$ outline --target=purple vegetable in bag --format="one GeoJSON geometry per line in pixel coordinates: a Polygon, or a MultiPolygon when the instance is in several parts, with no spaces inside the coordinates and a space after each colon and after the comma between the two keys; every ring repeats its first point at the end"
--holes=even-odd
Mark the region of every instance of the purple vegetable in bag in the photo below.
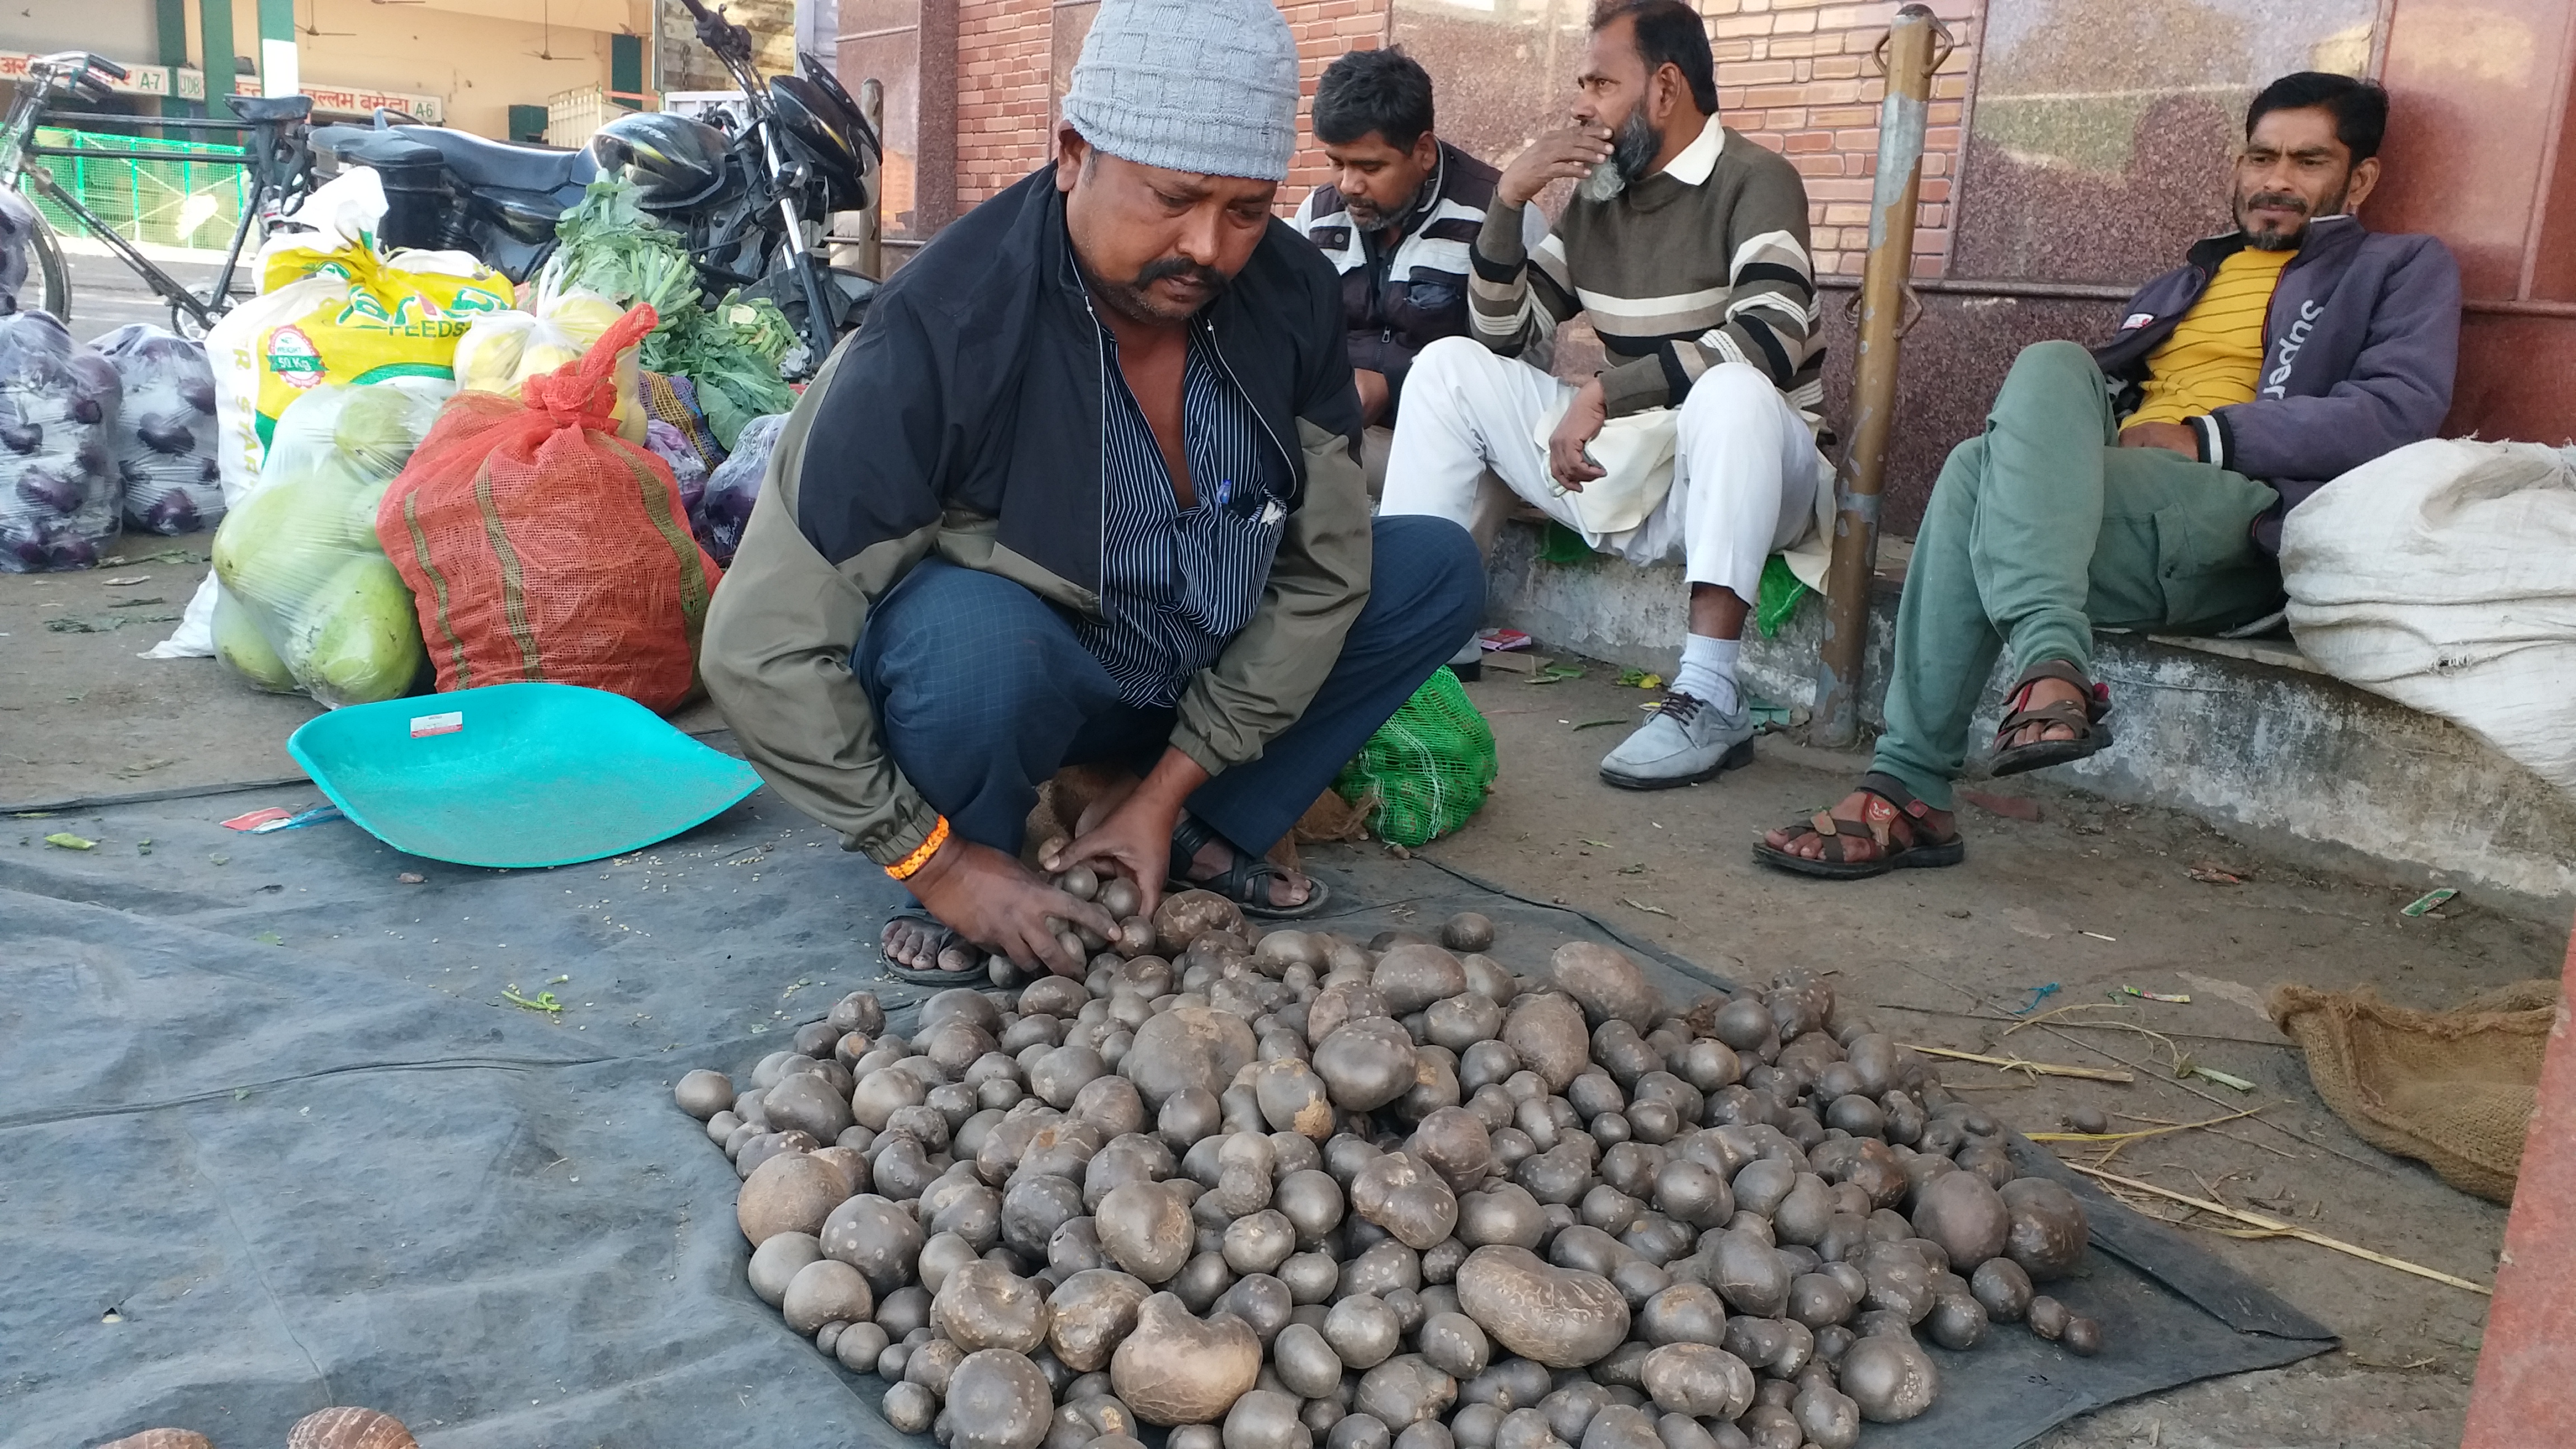
{"type": "Polygon", "coordinates": [[[213,375],[202,345],[148,324],[132,324],[102,337],[95,346],[121,382],[122,406],[111,440],[125,483],[124,513],[129,524],[158,533],[175,533],[219,522],[225,511],[216,456],[213,375]]]}
{"type": "Polygon", "coordinates": [[[39,309],[0,317],[0,448],[0,570],[61,569],[93,566],[103,545],[116,536],[126,484],[110,434],[121,412],[121,380],[113,365],[91,349],[75,345],[61,322],[39,309]]]}

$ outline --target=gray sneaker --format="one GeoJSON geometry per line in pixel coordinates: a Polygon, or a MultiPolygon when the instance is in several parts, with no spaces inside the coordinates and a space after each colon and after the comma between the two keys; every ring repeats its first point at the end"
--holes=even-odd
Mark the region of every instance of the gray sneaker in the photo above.
{"type": "Polygon", "coordinates": [[[1754,727],[1750,713],[1739,701],[1736,713],[1725,714],[1693,695],[1669,691],[1653,717],[1603,760],[1599,773],[1605,782],[1625,789],[1648,790],[1684,786],[1713,778],[1723,771],[1752,763],[1754,727]]]}

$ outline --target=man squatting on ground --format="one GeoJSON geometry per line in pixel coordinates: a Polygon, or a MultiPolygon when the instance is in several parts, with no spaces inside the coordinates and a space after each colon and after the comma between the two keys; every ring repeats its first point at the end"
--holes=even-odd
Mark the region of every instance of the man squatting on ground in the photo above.
{"type": "Polygon", "coordinates": [[[1065,764],[1114,762],[1144,778],[1092,807],[1050,869],[1088,862],[1136,881],[1149,910],[1169,877],[1212,888],[1264,914],[1311,912],[1323,893],[1261,859],[1367,739],[1477,625],[1483,572],[1466,531],[1437,518],[1371,520],[1354,448],[1361,427],[1335,270],[1270,208],[1295,146],[1299,90],[1295,42],[1270,0],[1104,0],[1065,94],[1058,161],[970,211],[896,275],[796,408],[706,633],[709,691],[769,784],[907,885],[926,913],[888,922],[883,944],[890,965],[919,974],[960,938],[1020,963],[1079,972],[1050,919],[1112,934],[1107,913],[1056,889],[1016,859],[1038,787],[1065,764]]]}
{"type": "Polygon", "coordinates": [[[2374,83],[2314,72],[2274,81],[2251,102],[2230,198],[2237,230],[2195,244],[2185,263],[2136,294],[2113,341],[2092,353],[2069,341],[2040,342],[2019,355],[1980,435],[1954,448],[1931,496],[1904,584],[1882,735],[1870,771],[1839,804],[1756,844],[1756,859],[1802,873],[1843,879],[1959,862],[1964,852],[1950,811],[1973,713],[1999,650],[2010,647],[2016,669],[1990,768],[1999,776],[2080,759],[2105,747],[2108,693],[2088,675],[2093,627],[2218,634],[2274,616],[2285,602],[2276,554],[2284,514],[2337,475],[2434,433],[2449,409],[2462,293],[2453,257],[2431,236],[2369,233],[2354,214],[2376,185],[2388,100],[2374,83]]]}
{"type": "Polygon", "coordinates": [[[1680,551],[1691,594],[1681,667],[1654,717],[1601,763],[1608,783],[1640,790],[1690,784],[1751,761],[1753,724],[1735,680],[1741,630],[1769,554],[1807,543],[1807,572],[1820,582],[1831,515],[1830,469],[1817,448],[1822,369],[1804,187],[1791,163],[1719,122],[1710,47],[1697,9],[1676,0],[1627,0],[1598,8],[1569,128],[1541,138],[1506,167],[1472,253],[1471,338],[1433,342],[1415,361],[1390,455],[1382,513],[1470,521],[1484,469],[1598,550],[1644,565],[1680,551]],[[1610,365],[1577,388],[1541,370],[1556,328],[1588,312],[1610,365]],[[1534,249],[1524,239],[1532,198],[1561,177],[1581,182],[1559,221],[1534,249]],[[1669,454],[1669,469],[1640,464],[1669,454]]]}

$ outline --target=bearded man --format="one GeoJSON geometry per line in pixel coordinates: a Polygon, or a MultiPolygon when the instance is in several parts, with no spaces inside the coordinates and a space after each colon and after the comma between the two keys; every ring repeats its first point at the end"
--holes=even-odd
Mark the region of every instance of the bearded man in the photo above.
{"type": "Polygon", "coordinates": [[[1601,778],[1621,788],[1652,789],[1691,784],[1751,761],[1754,724],[1735,681],[1740,632],[1770,555],[1786,550],[1807,582],[1822,583],[1831,513],[1830,471],[1818,448],[1822,366],[1804,187],[1790,162],[1718,122],[1712,57],[1701,15],[1681,0],[1618,0],[1597,10],[1567,129],[1542,137],[1505,168],[1472,250],[1471,337],[1433,342],[1415,359],[1388,459],[1382,513],[1473,522],[1484,470],[1597,549],[1643,565],[1679,553],[1690,591],[1679,669],[1652,719],[1601,762],[1601,778]],[[1577,387],[1529,363],[1549,353],[1557,327],[1587,312],[1609,364],[1577,387]],[[1526,212],[1541,189],[1562,178],[1580,182],[1558,223],[1533,249],[1525,240],[1526,212]]]}
{"type": "Polygon", "coordinates": [[[2306,71],[2275,80],[2251,102],[2231,195],[2237,230],[2194,245],[2183,266],[2151,282],[2132,299],[2114,339],[2094,352],[2061,340],[2031,346],[2017,358],[1981,433],[1952,451],[1927,507],[1903,587],[1882,735],[1870,771],[1838,805],[1759,841],[1756,859],[1800,874],[1845,879],[1958,863],[1965,853],[1950,810],[1973,715],[1999,651],[2009,645],[2016,670],[1989,768],[2000,776],[2078,760],[2107,746],[2108,691],[2088,674],[2093,627],[2204,634],[2238,631],[2277,615],[2285,600],[2276,557],[2283,515],[2336,476],[2435,432],[2450,406],[2462,292],[2455,260],[2432,236],[2370,233],[2355,215],[2377,184],[2388,98],[2373,82],[2306,71]]]}
{"type": "Polygon", "coordinates": [[[880,949],[895,974],[938,985],[981,981],[985,951],[1079,975],[1084,941],[1119,929],[1100,904],[1060,890],[1017,858],[1037,790],[1065,764],[1119,767],[1125,786],[1094,805],[1048,870],[1087,865],[1126,879],[1144,916],[1169,882],[1217,890],[1253,915],[1311,915],[1326,899],[1320,885],[1262,859],[1373,733],[1471,633],[1482,607],[1482,571],[1465,530],[1431,518],[1371,521],[1355,450],[1361,427],[1335,269],[1272,210],[1295,148],[1299,69],[1294,36],[1269,0],[1103,0],[1065,94],[1057,160],[973,209],[894,276],[791,414],[734,564],[710,609],[701,661],[709,691],[766,782],[908,888],[919,904],[885,922],[880,949]]]}

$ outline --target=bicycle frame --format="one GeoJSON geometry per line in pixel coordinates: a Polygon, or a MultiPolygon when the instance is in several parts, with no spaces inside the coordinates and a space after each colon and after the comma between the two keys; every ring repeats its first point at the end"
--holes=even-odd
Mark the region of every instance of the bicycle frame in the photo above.
{"type": "Polygon", "coordinates": [[[28,157],[61,156],[93,159],[165,160],[162,154],[139,150],[81,150],[43,145],[32,139],[37,126],[46,122],[45,101],[57,90],[79,90],[89,71],[31,69],[5,122],[0,124],[0,187],[20,188],[22,178],[80,222],[85,231],[106,245],[178,313],[184,312],[203,330],[232,307],[231,290],[250,231],[280,213],[313,168],[309,150],[298,148],[297,163],[280,177],[278,150],[294,125],[185,118],[92,118],[191,132],[226,132],[245,136],[250,153],[238,161],[209,163],[239,165],[251,173],[254,194],[242,208],[222,265],[207,296],[202,297],[165,272],[140,249],[53,179],[50,168],[29,164],[28,157]]]}

